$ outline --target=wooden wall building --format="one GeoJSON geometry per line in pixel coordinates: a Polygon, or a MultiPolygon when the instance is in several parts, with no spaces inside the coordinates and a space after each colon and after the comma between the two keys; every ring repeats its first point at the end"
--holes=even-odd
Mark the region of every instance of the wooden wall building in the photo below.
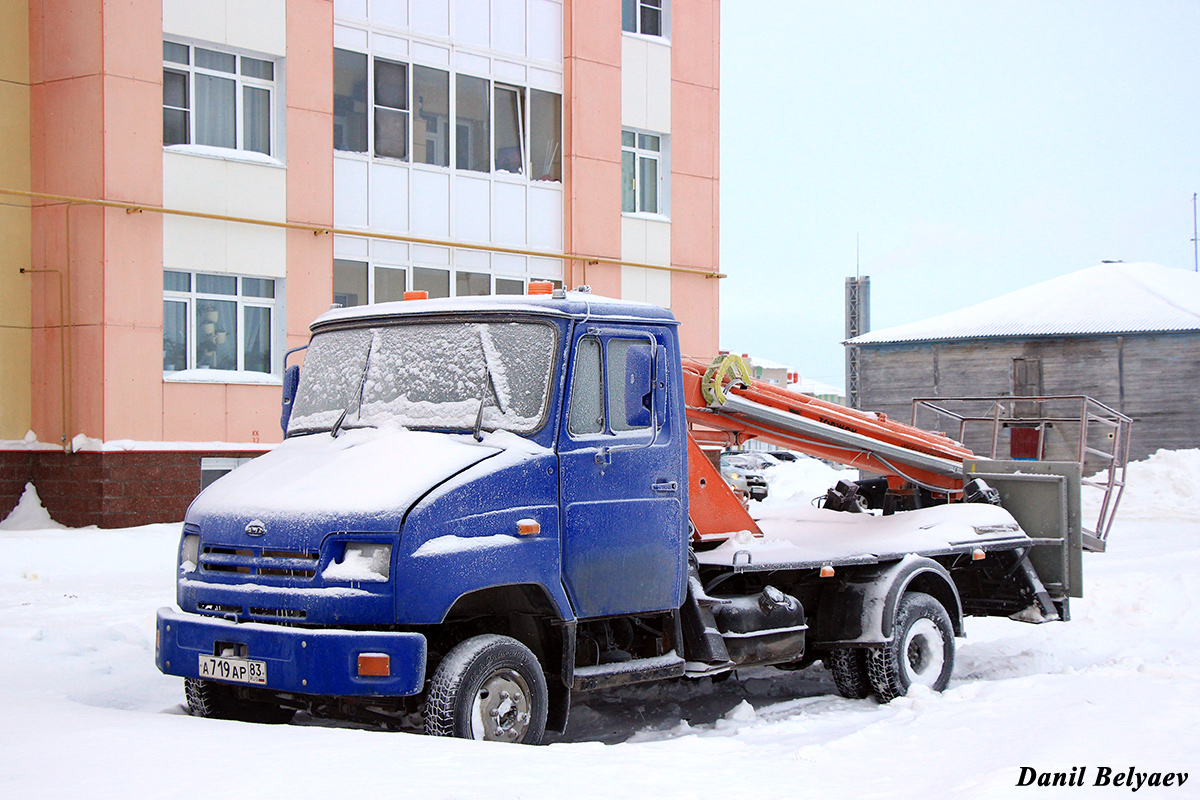
{"type": "MultiPolygon", "coordinates": [[[[1087,395],[1133,418],[1130,459],[1142,459],[1159,449],[1200,448],[1200,275],[1154,264],[1105,263],[931,319],[872,332],[848,341],[845,345],[858,347],[861,407],[909,422],[914,397],[1087,395]]],[[[982,441],[965,442],[978,452],[985,449],[982,441]]]]}

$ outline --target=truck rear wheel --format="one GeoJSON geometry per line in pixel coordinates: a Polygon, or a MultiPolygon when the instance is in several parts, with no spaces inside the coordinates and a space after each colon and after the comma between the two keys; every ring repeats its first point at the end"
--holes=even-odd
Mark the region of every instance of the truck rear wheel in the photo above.
{"type": "Polygon", "coordinates": [[[906,694],[912,684],[924,685],[935,691],[942,691],[948,684],[953,670],[955,650],[954,633],[949,616],[941,604],[932,596],[919,592],[910,592],[902,598],[896,610],[892,641],[867,651],[867,670],[873,692],[880,703],[886,703],[906,694]]]}
{"type": "Polygon", "coordinates": [[[867,667],[867,651],[862,648],[843,648],[829,651],[823,659],[826,666],[832,674],[839,695],[849,699],[863,699],[869,696],[872,690],[867,667]]]}
{"type": "Polygon", "coordinates": [[[294,710],[269,703],[245,700],[238,697],[233,687],[215,682],[189,678],[184,680],[188,710],[193,716],[270,724],[284,724],[290,721],[295,714],[294,710]]]}
{"type": "Polygon", "coordinates": [[[468,639],[454,647],[439,664],[431,680],[425,707],[424,722],[426,734],[479,740],[539,744],[544,734],[548,707],[548,694],[545,678],[537,659],[529,649],[515,639],[498,635],[483,635],[468,639]]]}

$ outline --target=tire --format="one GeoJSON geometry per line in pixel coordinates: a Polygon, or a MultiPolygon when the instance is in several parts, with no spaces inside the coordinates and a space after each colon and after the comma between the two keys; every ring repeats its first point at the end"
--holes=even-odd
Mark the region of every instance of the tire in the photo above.
{"type": "Polygon", "coordinates": [[[435,670],[427,695],[424,717],[425,732],[430,735],[539,745],[545,732],[548,706],[547,686],[541,667],[531,651],[515,639],[498,635],[483,635],[468,639],[451,649],[435,670]]]}
{"type": "Polygon", "coordinates": [[[839,696],[850,699],[864,699],[872,693],[872,686],[868,675],[867,660],[867,650],[863,648],[844,648],[829,651],[823,660],[827,668],[831,671],[839,696]]]}
{"type": "Polygon", "coordinates": [[[867,672],[873,692],[880,703],[887,703],[896,698],[905,695],[912,684],[921,684],[939,692],[945,689],[953,672],[955,649],[954,634],[949,615],[940,603],[930,595],[911,591],[902,598],[896,610],[892,641],[867,651],[867,672]]]}
{"type": "Polygon", "coordinates": [[[238,697],[233,687],[215,682],[189,678],[185,680],[185,692],[188,709],[192,716],[269,724],[284,724],[290,721],[295,714],[294,710],[270,703],[244,700],[238,697]]]}

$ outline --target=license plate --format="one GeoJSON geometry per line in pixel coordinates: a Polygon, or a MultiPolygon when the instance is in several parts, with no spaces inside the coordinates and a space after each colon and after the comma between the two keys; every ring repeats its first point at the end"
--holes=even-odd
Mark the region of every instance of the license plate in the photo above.
{"type": "Polygon", "coordinates": [[[208,656],[201,655],[199,659],[199,677],[250,684],[266,684],[266,663],[262,661],[234,658],[208,656]]]}

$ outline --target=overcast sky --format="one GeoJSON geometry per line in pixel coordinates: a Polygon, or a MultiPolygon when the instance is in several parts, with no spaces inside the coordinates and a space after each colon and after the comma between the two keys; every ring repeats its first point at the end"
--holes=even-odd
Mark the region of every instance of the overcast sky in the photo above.
{"type": "Polygon", "coordinates": [[[872,330],[919,320],[1110,259],[1152,262],[1192,270],[1192,193],[1200,189],[1200,2],[963,1],[877,2],[786,0],[725,0],[721,9],[721,271],[721,347],[786,363],[808,377],[843,386],[844,280],[855,273],[855,236],[859,235],[861,272],[872,279],[872,330]]]}

